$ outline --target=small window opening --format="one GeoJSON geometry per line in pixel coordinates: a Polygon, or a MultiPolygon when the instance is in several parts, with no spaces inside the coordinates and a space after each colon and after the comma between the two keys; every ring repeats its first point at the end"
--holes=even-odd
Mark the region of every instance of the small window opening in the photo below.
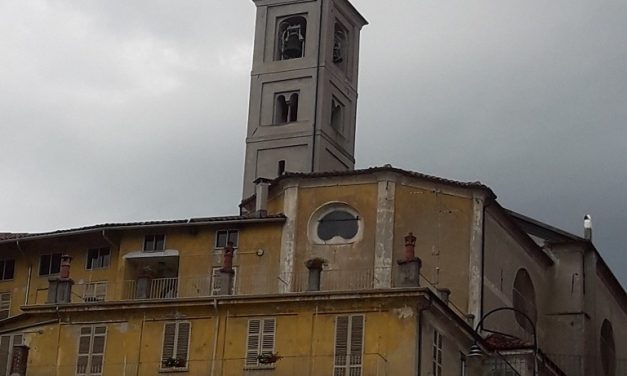
{"type": "Polygon", "coordinates": [[[298,105],[299,93],[292,93],[288,98],[287,94],[281,94],[276,97],[275,104],[275,115],[274,124],[284,124],[290,122],[294,122],[298,120],[298,105]]]}
{"type": "Polygon", "coordinates": [[[286,164],[285,160],[280,160],[278,163],[278,176],[280,176],[284,174],[285,172],[286,164]]]}
{"type": "Polygon", "coordinates": [[[347,47],[347,33],[345,29],[341,25],[336,23],[334,33],[333,59],[333,63],[340,66],[344,68],[344,63],[346,59],[347,47]]]}
{"type": "Polygon", "coordinates": [[[336,98],[332,98],[331,109],[331,124],[332,128],[333,128],[339,132],[343,131],[342,127],[343,121],[343,105],[336,98]]]}
{"type": "Polygon", "coordinates": [[[277,48],[278,52],[277,60],[286,60],[303,57],[304,53],[306,33],[306,19],[301,16],[297,16],[288,18],[280,22],[277,36],[278,44],[277,48]]]}

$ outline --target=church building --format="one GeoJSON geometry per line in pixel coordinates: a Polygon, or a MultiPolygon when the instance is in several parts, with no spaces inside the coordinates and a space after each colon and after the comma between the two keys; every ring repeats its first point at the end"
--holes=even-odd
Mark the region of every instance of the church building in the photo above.
{"type": "Polygon", "coordinates": [[[590,217],[583,219],[581,237],[504,208],[490,188],[478,182],[461,182],[388,166],[354,170],[360,31],[368,22],[347,0],[252,0],[257,9],[242,199],[235,215],[127,223],[112,223],[41,233],[0,233],[0,376],[128,376],[168,374],[226,376],[453,376],[478,375],[627,376],[627,294],[595,248],[590,217]]]}

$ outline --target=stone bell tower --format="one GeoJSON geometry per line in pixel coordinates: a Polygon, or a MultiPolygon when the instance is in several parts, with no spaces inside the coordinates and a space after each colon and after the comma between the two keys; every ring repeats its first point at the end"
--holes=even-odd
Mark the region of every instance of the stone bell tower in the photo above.
{"type": "Polygon", "coordinates": [[[254,180],[259,177],[274,178],[285,172],[311,172],[341,170],[350,170],[354,168],[354,158],[360,29],[368,23],[347,0],[253,0],[257,8],[253,62],[252,69],[243,189],[243,196],[248,197],[254,193],[254,180]]]}

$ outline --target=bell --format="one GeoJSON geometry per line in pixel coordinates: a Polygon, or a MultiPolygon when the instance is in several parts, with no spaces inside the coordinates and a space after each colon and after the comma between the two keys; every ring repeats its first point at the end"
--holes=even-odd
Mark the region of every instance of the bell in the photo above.
{"type": "Polygon", "coordinates": [[[299,58],[303,56],[303,41],[304,39],[301,34],[300,26],[289,26],[285,32],[283,38],[282,54],[284,59],[288,59],[299,58]]]}
{"type": "Polygon", "coordinates": [[[284,58],[289,59],[302,57],[302,44],[299,39],[297,34],[293,34],[287,37],[289,38],[285,42],[283,52],[284,58]]]}

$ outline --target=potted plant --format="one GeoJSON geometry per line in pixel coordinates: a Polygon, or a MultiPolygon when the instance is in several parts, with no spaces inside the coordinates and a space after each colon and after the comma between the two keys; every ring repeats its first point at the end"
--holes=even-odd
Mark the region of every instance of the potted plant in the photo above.
{"type": "Polygon", "coordinates": [[[164,359],[162,363],[162,367],[165,368],[180,368],[185,367],[185,360],[180,358],[173,357],[169,357],[165,359],[164,359]]]}
{"type": "Polygon", "coordinates": [[[282,358],[282,357],[277,354],[279,353],[272,353],[268,354],[262,354],[258,355],[257,359],[259,363],[264,365],[273,364],[275,363],[282,358]]]}

